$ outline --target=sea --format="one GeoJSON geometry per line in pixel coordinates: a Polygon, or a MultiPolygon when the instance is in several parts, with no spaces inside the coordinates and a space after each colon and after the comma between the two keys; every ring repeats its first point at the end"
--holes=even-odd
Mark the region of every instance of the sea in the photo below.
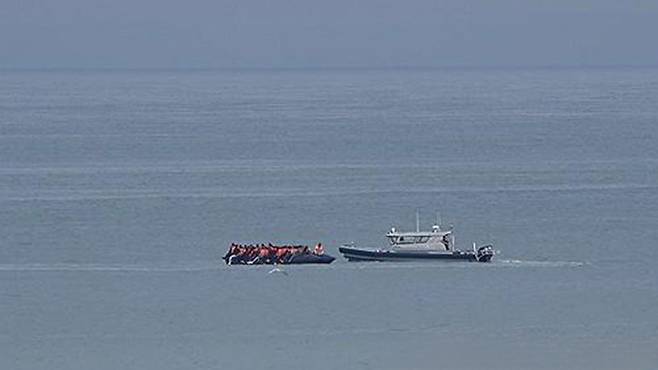
{"type": "Polygon", "coordinates": [[[623,67],[543,68],[132,70],[0,70],[0,368],[9,370],[70,369],[658,369],[658,69],[623,67]],[[438,220],[454,227],[458,248],[492,244],[498,253],[492,263],[347,262],[336,249],[343,243],[382,248],[388,229],[414,230],[416,211],[425,230],[438,220]],[[270,273],[272,266],[226,266],[221,258],[231,243],[323,244],[336,261],[330,265],[282,266],[283,273],[270,273]]]}

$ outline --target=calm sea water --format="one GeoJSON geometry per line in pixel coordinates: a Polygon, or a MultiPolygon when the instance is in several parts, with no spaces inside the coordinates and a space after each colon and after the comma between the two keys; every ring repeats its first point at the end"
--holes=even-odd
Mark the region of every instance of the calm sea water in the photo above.
{"type": "Polygon", "coordinates": [[[102,71],[0,72],[0,368],[7,369],[531,369],[658,369],[658,115],[658,69],[520,69],[514,70],[102,71]],[[439,210],[445,223],[455,224],[458,245],[492,243],[502,252],[492,264],[347,263],[340,257],[330,266],[287,266],[288,275],[268,274],[269,267],[229,267],[217,261],[230,242],[326,243],[330,255],[345,241],[376,247],[390,227],[413,229],[416,208],[428,228],[439,210]]]}

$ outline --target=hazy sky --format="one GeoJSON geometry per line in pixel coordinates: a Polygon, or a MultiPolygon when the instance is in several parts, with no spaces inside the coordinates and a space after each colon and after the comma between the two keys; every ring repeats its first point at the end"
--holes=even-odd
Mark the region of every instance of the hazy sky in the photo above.
{"type": "Polygon", "coordinates": [[[194,0],[184,1],[162,0],[0,0],[0,67],[14,68],[67,67],[331,67],[579,65],[658,65],[658,0],[445,0],[382,0],[194,0]]]}

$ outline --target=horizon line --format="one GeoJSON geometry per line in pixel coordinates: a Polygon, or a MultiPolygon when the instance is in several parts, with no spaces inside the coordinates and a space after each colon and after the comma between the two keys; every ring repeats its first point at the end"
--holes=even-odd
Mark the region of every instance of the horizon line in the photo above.
{"type": "Polygon", "coordinates": [[[435,66],[427,65],[405,65],[383,66],[292,66],[288,67],[278,66],[198,66],[182,67],[172,66],[168,67],[162,66],[75,66],[56,66],[28,67],[0,66],[0,72],[30,72],[87,71],[91,72],[114,71],[199,71],[224,71],[229,72],[254,71],[366,71],[407,70],[411,71],[434,70],[548,70],[553,69],[557,70],[574,69],[649,69],[658,68],[658,64],[575,64],[515,65],[439,65],[435,66]]]}

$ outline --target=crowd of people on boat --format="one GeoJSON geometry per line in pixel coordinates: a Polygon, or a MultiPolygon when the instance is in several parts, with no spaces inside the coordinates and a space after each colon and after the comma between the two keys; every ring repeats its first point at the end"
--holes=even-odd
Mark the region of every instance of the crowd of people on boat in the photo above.
{"type": "Polygon", "coordinates": [[[266,244],[248,244],[248,245],[232,243],[227,253],[223,258],[227,264],[276,264],[274,263],[284,264],[288,263],[296,256],[308,254],[324,255],[324,247],[319,242],[311,252],[309,246],[297,245],[290,245],[278,246],[270,243],[266,244]]]}

